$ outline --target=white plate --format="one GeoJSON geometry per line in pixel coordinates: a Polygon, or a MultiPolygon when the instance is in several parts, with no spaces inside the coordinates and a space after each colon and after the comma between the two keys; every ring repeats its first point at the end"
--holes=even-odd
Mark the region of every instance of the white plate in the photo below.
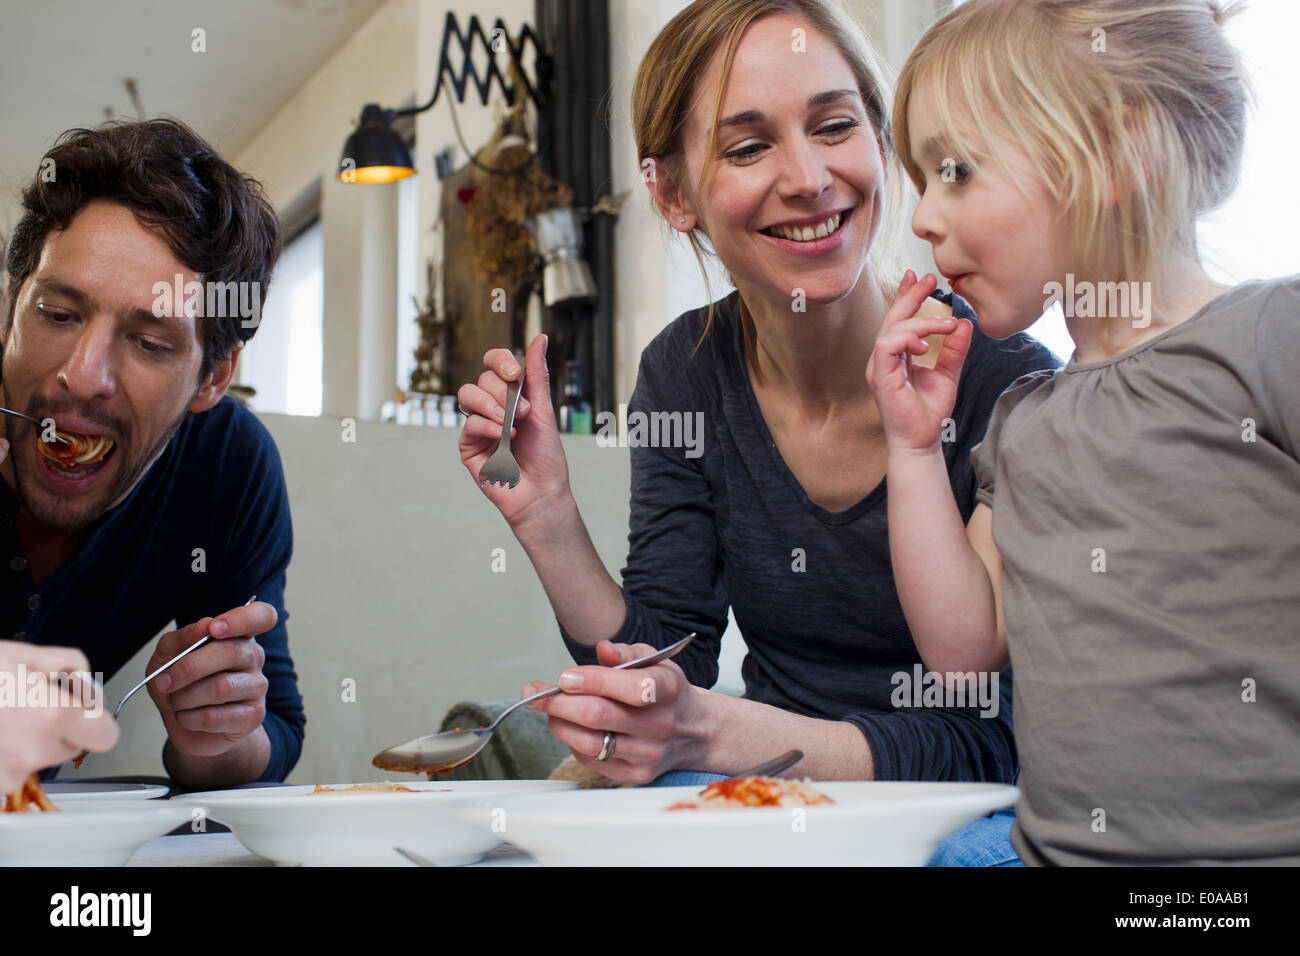
{"type": "MultiPolygon", "coordinates": [[[[490,781],[403,782],[417,793],[389,792],[312,795],[313,785],[187,794],[168,801],[202,807],[211,818],[230,827],[248,850],[281,865],[412,865],[393,849],[399,845],[442,865],[461,865],[475,862],[506,839],[501,833],[460,820],[453,811],[469,798],[489,798],[532,791],[558,791],[576,788],[573,782],[541,780],[502,780],[490,781]]],[[[346,787],[350,784],[329,784],[333,787],[346,787]]]]}
{"type": "Polygon", "coordinates": [[[1015,803],[1017,788],[1000,784],[896,782],[813,782],[812,786],[836,803],[803,807],[667,811],[667,806],[701,792],[701,787],[654,787],[583,791],[578,793],[505,796],[495,801],[477,800],[458,811],[464,819],[503,831],[505,839],[533,855],[543,865],[653,866],[658,865],[895,865],[924,866],[944,837],[984,814],[1015,803]]]}
{"type": "Polygon", "coordinates": [[[124,801],[119,799],[107,801],[77,800],[56,812],[0,813],[0,866],[121,866],[144,844],[190,820],[192,808],[165,801],[124,801]]]}
{"type": "Polygon", "coordinates": [[[42,784],[46,793],[56,805],[61,806],[66,803],[87,800],[143,800],[165,797],[169,791],[167,787],[158,785],[135,783],[107,783],[52,781],[42,784]]]}

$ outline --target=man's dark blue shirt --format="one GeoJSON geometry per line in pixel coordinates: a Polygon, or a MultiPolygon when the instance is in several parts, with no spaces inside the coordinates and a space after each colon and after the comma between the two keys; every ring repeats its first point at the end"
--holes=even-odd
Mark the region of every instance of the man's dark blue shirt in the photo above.
{"type": "Polygon", "coordinates": [[[256,638],[265,650],[264,674],[268,682],[264,725],[272,750],[262,781],[282,781],[300,755],[305,717],[288,648],[284,591],[292,544],[292,525],[279,453],[269,433],[253,414],[227,395],[210,410],[189,416],[126,500],[91,525],[83,546],[51,577],[37,588],[15,531],[16,498],[6,482],[0,481],[0,637],[38,644],[78,647],[87,655],[92,670],[110,678],[172,619],[180,626],[242,606],[252,595],[276,608],[278,622],[272,630],[256,638]]]}

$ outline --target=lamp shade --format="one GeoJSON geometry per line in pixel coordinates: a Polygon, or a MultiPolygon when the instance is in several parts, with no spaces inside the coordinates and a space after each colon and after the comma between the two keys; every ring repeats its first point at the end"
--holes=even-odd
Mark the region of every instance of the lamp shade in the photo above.
{"type": "Polygon", "coordinates": [[[389,183],[415,175],[414,165],[405,143],[391,127],[389,114],[375,103],[364,106],[358,128],[347,137],[341,156],[337,176],[339,181],[347,183],[389,183]]]}

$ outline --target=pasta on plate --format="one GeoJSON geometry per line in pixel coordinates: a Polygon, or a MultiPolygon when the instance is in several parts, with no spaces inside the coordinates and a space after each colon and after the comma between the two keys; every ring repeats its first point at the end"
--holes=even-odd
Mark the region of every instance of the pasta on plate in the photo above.
{"type": "Polygon", "coordinates": [[[4,801],[0,812],[29,812],[34,808],[49,812],[57,812],[58,808],[54,806],[45,793],[36,774],[32,774],[24,782],[20,788],[4,797],[0,797],[4,801]]]}
{"type": "Polygon", "coordinates": [[[346,793],[402,792],[421,792],[403,785],[384,782],[382,783],[370,783],[358,784],[346,787],[324,787],[318,783],[310,795],[346,793]]]}
{"type": "Polygon", "coordinates": [[[834,803],[831,799],[812,788],[808,782],[761,776],[747,776],[716,781],[695,796],[669,806],[668,810],[693,809],[720,809],[754,807],[790,807],[834,803]]]}

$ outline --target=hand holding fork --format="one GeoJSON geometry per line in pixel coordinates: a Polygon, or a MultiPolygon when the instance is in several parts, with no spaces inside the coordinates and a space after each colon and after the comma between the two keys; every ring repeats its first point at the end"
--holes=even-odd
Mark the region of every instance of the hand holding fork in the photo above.
{"type": "Polygon", "coordinates": [[[557,499],[568,492],[568,471],[550,395],[550,382],[545,360],[546,338],[538,335],[530,345],[524,361],[507,349],[492,349],[484,355],[485,370],[476,384],[464,384],[458,391],[459,406],[468,417],[460,438],[461,462],[511,525],[540,499],[557,499]]]}
{"type": "Polygon", "coordinates": [[[513,489],[519,482],[521,476],[517,462],[511,453],[510,445],[516,411],[527,368],[520,367],[518,377],[507,383],[501,436],[497,448],[488,460],[479,469],[478,484],[503,486],[513,489]]]}

